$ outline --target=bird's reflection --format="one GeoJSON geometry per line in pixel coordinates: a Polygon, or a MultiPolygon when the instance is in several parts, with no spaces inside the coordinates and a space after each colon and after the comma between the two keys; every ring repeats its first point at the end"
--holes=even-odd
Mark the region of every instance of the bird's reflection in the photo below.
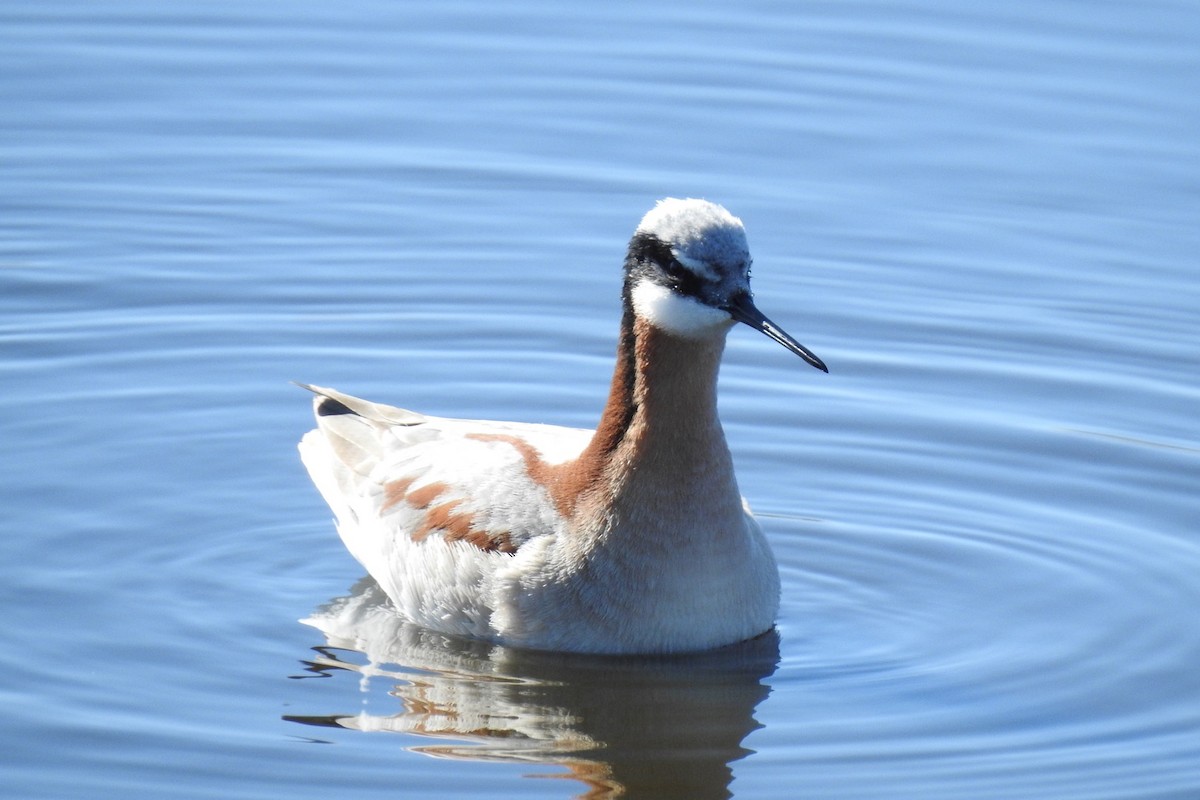
{"type": "Polygon", "coordinates": [[[330,601],[304,621],[324,633],[327,643],[307,665],[312,674],[337,674],[348,669],[367,679],[387,679],[401,706],[389,714],[357,713],[286,717],[298,723],[371,731],[395,731],[429,738],[432,742],[414,750],[441,757],[560,765],[589,788],[580,797],[728,798],[732,762],[748,754],[741,742],[757,726],[752,713],[770,691],[765,682],[779,662],[778,636],[773,632],[746,643],[699,655],[664,657],[599,657],[522,651],[427,631],[400,620],[378,585],[366,577],[347,596],[330,601]],[[358,651],[366,657],[366,665],[339,657],[337,649],[358,651]]]}

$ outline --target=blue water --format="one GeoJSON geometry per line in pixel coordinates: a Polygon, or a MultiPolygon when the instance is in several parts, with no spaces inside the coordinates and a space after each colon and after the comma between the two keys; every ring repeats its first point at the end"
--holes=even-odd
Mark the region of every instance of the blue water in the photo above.
{"type": "Polygon", "coordinates": [[[1200,272],[1200,8],[1192,3],[609,3],[585,10],[523,0],[511,4],[45,2],[13,1],[0,8],[0,439],[0,596],[7,622],[0,658],[0,783],[6,796],[61,798],[573,797],[916,798],[1188,798],[1200,796],[1200,272]],[[664,194],[721,201],[748,224],[759,306],[831,365],[825,377],[746,329],[732,333],[722,377],[721,408],[743,489],[760,515],[782,567],[785,594],[777,638],[703,659],[612,661],[527,654],[454,642],[399,625],[341,545],[293,450],[310,423],[308,399],[287,381],[307,380],[436,414],[592,425],[600,411],[615,345],[620,257],[639,216],[664,194]]]}

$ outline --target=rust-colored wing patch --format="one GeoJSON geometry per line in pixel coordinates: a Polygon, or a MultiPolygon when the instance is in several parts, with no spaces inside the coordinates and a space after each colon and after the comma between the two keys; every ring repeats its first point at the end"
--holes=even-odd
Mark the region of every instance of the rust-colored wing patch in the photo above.
{"type": "Polygon", "coordinates": [[[462,501],[454,500],[432,505],[436,499],[451,489],[447,484],[439,482],[430,483],[415,489],[410,488],[415,478],[401,478],[384,485],[384,501],[379,508],[381,513],[403,502],[414,509],[426,511],[424,516],[409,534],[413,542],[424,542],[431,534],[440,533],[446,542],[463,541],[486,552],[515,553],[517,548],[512,541],[510,531],[493,532],[476,528],[473,513],[456,510],[462,501]]]}
{"type": "Polygon", "coordinates": [[[438,482],[433,482],[419,488],[407,491],[405,499],[413,508],[423,509],[427,508],[436,498],[448,491],[450,487],[444,483],[438,482]]]}
{"type": "Polygon", "coordinates": [[[472,433],[465,437],[484,442],[501,442],[511,445],[522,458],[526,472],[532,481],[546,489],[559,514],[566,519],[572,517],[583,497],[598,484],[605,460],[590,447],[576,460],[555,464],[547,463],[530,443],[516,436],[508,434],[472,433]]]}
{"type": "Polygon", "coordinates": [[[400,503],[405,501],[408,489],[414,481],[414,478],[402,478],[388,483],[384,485],[384,501],[380,508],[381,512],[385,511],[400,503]]]}

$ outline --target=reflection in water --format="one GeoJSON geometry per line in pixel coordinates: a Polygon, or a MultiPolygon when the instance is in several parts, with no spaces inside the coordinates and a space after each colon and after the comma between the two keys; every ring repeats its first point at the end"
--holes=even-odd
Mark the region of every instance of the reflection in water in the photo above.
{"type": "Polygon", "coordinates": [[[726,798],[732,773],[729,764],[749,753],[741,742],[757,726],[752,713],[770,691],[762,680],[773,673],[779,661],[779,638],[773,632],[750,642],[701,655],[662,657],[599,657],[522,651],[427,631],[399,619],[373,580],[364,577],[347,597],[334,599],[304,621],[325,633],[329,648],[357,650],[368,658],[367,666],[346,662],[326,648],[316,648],[322,656],[308,663],[310,671],[327,674],[341,670],[357,671],[365,681],[381,676],[395,683],[391,692],[403,705],[389,716],[366,713],[286,717],[293,722],[361,730],[401,732],[445,741],[413,749],[432,756],[563,765],[589,788],[584,797],[726,798]]]}

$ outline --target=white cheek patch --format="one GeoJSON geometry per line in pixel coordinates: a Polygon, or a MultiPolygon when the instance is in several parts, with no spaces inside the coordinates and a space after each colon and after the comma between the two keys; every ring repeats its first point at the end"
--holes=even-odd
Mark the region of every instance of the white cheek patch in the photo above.
{"type": "Polygon", "coordinates": [[[675,293],[668,289],[649,280],[641,280],[631,289],[631,297],[635,313],[661,330],[687,338],[699,338],[727,330],[734,322],[728,313],[675,293]]]}

